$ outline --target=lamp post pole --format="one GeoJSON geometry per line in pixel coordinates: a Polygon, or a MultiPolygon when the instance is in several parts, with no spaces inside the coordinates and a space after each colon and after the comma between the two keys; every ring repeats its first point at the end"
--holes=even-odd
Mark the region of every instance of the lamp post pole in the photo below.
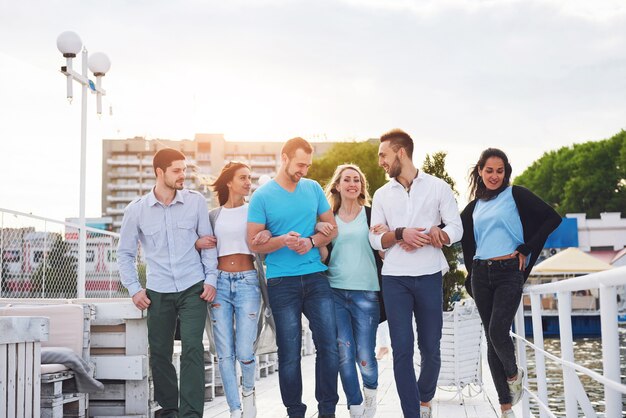
{"type": "Polygon", "coordinates": [[[68,31],[59,35],[57,39],[57,46],[66,59],[66,66],[61,67],[61,71],[67,78],[67,98],[71,101],[73,97],[73,81],[78,81],[82,85],[81,98],[81,129],[80,164],[79,224],[78,272],[77,279],[77,296],[85,299],[86,271],[86,227],[85,206],[86,184],[86,153],[87,131],[87,93],[90,88],[97,96],[97,113],[101,115],[101,97],[107,93],[101,86],[101,79],[110,68],[110,61],[104,53],[94,53],[89,61],[87,49],[82,47],[82,42],[76,33],[68,31]],[[72,70],[72,60],[82,48],[81,60],[82,70],[80,74],[72,70]],[[96,77],[97,85],[88,79],[88,65],[96,77]]]}

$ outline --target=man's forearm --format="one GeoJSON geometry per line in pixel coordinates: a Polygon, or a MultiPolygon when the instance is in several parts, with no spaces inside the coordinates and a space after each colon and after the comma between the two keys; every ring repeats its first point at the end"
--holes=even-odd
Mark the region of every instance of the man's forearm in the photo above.
{"type": "Polygon", "coordinates": [[[382,237],[381,242],[383,249],[386,249],[396,244],[397,242],[396,238],[395,237],[395,231],[389,231],[384,233],[382,237]]]}
{"type": "Polygon", "coordinates": [[[269,241],[264,244],[257,244],[249,243],[250,250],[256,253],[262,254],[266,254],[271,253],[280,249],[284,247],[284,242],[282,236],[272,237],[269,241]]]}
{"type": "Polygon", "coordinates": [[[331,234],[327,236],[319,232],[311,236],[315,242],[315,247],[324,247],[328,245],[336,236],[337,235],[336,228],[335,228],[331,234]]]}

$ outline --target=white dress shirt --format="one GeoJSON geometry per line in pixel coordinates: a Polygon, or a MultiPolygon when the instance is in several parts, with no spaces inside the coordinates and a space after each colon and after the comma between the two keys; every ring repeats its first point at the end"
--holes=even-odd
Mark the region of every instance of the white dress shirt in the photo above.
{"type": "MultiPolygon", "coordinates": [[[[371,225],[386,224],[392,232],[399,227],[410,227],[425,228],[424,233],[428,233],[431,227],[445,224],[444,230],[450,238],[450,245],[461,239],[463,232],[457,204],[450,186],[445,181],[420,171],[418,175],[413,181],[408,194],[403,185],[393,178],[374,193],[372,208],[371,225]]],[[[394,245],[386,250],[382,272],[383,275],[398,276],[419,276],[433,274],[440,271],[444,274],[450,269],[441,249],[436,248],[430,245],[407,252],[398,245],[394,245]]],[[[382,250],[382,234],[377,235],[369,232],[370,245],[377,250],[382,250]]]]}

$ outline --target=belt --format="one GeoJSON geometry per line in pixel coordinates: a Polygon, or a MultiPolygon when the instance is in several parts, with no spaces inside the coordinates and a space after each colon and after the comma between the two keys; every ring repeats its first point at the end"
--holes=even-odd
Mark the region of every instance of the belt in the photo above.
{"type": "Polygon", "coordinates": [[[519,261],[517,257],[514,257],[516,258],[497,260],[484,260],[476,259],[473,261],[475,265],[482,266],[490,266],[494,265],[499,266],[518,265],[519,261]]]}

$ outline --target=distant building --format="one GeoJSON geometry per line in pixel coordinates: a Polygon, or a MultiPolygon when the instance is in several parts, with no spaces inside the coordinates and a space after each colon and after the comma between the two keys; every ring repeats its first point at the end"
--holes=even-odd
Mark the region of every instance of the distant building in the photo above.
{"type": "Polygon", "coordinates": [[[566,214],[566,218],[573,218],[577,219],[579,249],[586,252],[593,251],[619,251],[626,247],[626,218],[621,218],[621,212],[606,212],[600,214],[600,219],[587,219],[585,213],[576,213],[566,214]]]}
{"type": "MultiPolygon", "coordinates": [[[[236,160],[248,163],[251,167],[253,180],[253,189],[256,188],[256,182],[262,174],[274,177],[280,164],[280,151],[284,141],[268,142],[227,142],[222,134],[196,134],[194,140],[165,140],[161,139],[147,140],[141,137],[119,140],[103,139],[102,188],[102,215],[112,217],[112,230],[119,233],[124,209],[132,200],[148,192],[156,184],[152,164],[152,159],[157,150],[168,147],[180,150],[187,156],[188,175],[185,187],[202,193],[212,207],[215,203],[208,185],[228,161],[236,160]]],[[[335,143],[324,142],[313,144],[316,156],[325,152],[335,143]]]]}

